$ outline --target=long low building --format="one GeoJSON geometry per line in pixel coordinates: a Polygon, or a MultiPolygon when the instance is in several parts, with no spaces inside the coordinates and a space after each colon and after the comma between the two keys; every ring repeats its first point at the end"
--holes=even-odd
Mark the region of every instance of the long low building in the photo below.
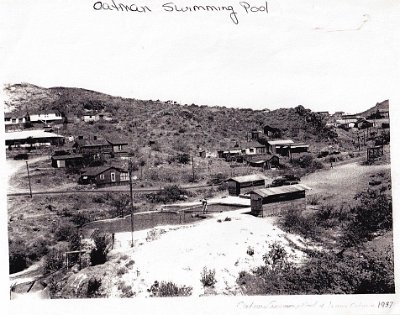
{"type": "Polygon", "coordinates": [[[42,130],[26,130],[22,131],[9,132],[5,133],[5,143],[7,147],[34,147],[56,145],[62,145],[64,142],[64,137],[60,135],[42,130]]]}
{"type": "Polygon", "coordinates": [[[248,192],[252,190],[257,187],[265,187],[265,182],[267,178],[267,177],[262,174],[253,174],[251,175],[239,176],[228,179],[227,182],[228,189],[229,195],[235,195],[237,196],[246,192],[248,192]]]}
{"type": "Polygon", "coordinates": [[[251,213],[256,216],[265,216],[278,215],[289,211],[302,210],[306,210],[306,204],[305,191],[312,189],[307,186],[302,184],[294,184],[296,185],[291,185],[258,189],[251,191],[251,213]]]}

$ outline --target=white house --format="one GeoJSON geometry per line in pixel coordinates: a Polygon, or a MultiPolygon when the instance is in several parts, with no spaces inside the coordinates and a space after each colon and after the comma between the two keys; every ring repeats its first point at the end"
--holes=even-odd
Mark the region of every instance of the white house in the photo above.
{"type": "Polygon", "coordinates": [[[53,111],[42,111],[34,114],[30,114],[30,121],[34,123],[35,122],[41,122],[45,123],[55,121],[62,121],[63,118],[62,117],[61,113],[55,110],[53,111]]]}

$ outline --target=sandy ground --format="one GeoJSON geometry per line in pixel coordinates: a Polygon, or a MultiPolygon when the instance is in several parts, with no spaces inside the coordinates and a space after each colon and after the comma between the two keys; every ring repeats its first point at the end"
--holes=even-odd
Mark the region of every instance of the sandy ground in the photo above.
{"type": "Polygon", "coordinates": [[[118,261],[122,260],[121,265],[132,259],[136,262],[126,274],[115,280],[113,286],[107,289],[111,296],[119,296],[121,292],[116,289],[120,280],[132,286],[132,291],[136,292],[136,296],[149,296],[147,289],[156,281],[171,281],[178,285],[189,286],[193,288],[193,296],[199,296],[204,294],[204,289],[200,281],[201,273],[204,267],[215,270],[215,277],[217,281],[214,293],[230,295],[241,294],[236,282],[240,271],[248,271],[264,264],[261,256],[268,252],[270,244],[276,241],[285,247],[293,261],[300,262],[305,256],[303,252],[293,249],[289,244],[288,239],[301,247],[305,247],[304,241],[300,237],[286,233],[274,226],[272,218],[257,218],[248,214],[250,207],[225,213],[215,214],[211,219],[194,224],[177,227],[168,226],[152,229],[165,232],[158,235],[155,240],[146,240],[149,230],[134,233],[134,249],[130,247],[131,233],[118,233],[115,237],[117,247],[109,255],[118,261]],[[255,253],[252,257],[246,253],[249,246],[253,247],[255,253]],[[231,218],[231,221],[223,221],[227,217],[231,218]],[[219,218],[223,222],[218,222],[219,218]]]}
{"type": "Polygon", "coordinates": [[[316,172],[302,178],[301,183],[307,185],[313,189],[307,193],[307,195],[316,194],[340,194],[344,199],[349,198],[353,198],[356,193],[360,190],[360,185],[365,185],[368,181],[369,176],[383,170],[390,170],[390,164],[378,165],[362,165],[357,162],[338,166],[331,169],[316,172]]]}

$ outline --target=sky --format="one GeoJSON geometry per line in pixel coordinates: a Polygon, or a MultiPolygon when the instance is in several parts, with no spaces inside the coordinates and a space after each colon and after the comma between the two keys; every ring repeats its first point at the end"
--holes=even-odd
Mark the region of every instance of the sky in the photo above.
{"type": "MultiPolygon", "coordinates": [[[[239,1],[169,0],[115,1],[119,3],[147,6],[152,12],[143,13],[93,9],[95,0],[61,0],[42,1],[2,0],[0,4],[0,65],[3,84],[26,82],[45,87],[61,86],[86,88],[113,95],[141,99],[173,100],[183,104],[213,105],[259,109],[272,109],[301,105],[314,110],[356,112],[364,110],[386,99],[390,99],[398,86],[400,48],[396,32],[399,28],[400,1],[393,0],[271,0],[267,2],[268,13],[261,10],[265,0],[247,1],[261,11],[246,13],[239,1]],[[194,5],[233,5],[240,23],[234,25],[227,11],[213,12],[162,12],[162,4],[172,2],[179,7],[194,5]]],[[[103,5],[111,5],[113,1],[103,1],[103,5]]]]}

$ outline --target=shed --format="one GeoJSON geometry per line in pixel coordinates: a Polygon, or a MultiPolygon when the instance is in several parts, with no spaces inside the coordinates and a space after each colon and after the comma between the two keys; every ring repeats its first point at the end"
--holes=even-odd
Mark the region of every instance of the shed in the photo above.
{"type": "Polygon", "coordinates": [[[251,191],[251,213],[256,216],[263,216],[278,215],[288,211],[301,210],[306,210],[306,203],[305,192],[311,189],[307,186],[302,184],[297,184],[295,185],[291,185],[285,186],[264,188],[251,191]]]}
{"type": "Polygon", "coordinates": [[[68,168],[72,167],[81,166],[82,165],[84,160],[82,155],[78,154],[67,154],[63,155],[56,155],[52,156],[51,161],[52,159],[52,167],[59,168],[68,168]]]}
{"type": "Polygon", "coordinates": [[[83,174],[79,177],[78,183],[84,185],[91,184],[95,184],[99,187],[119,185],[127,184],[129,181],[129,176],[127,171],[122,169],[118,167],[110,166],[104,166],[102,167],[97,167],[87,168],[83,170],[83,174]]]}
{"type": "Polygon", "coordinates": [[[268,178],[261,174],[255,174],[251,175],[247,175],[243,176],[233,177],[227,180],[228,189],[229,195],[235,195],[237,196],[244,193],[252,190],[256,187],[265,187],[265,180],[268,178]]]}
{"type": "Polygon", "coordinates": [[[283,148],[287,147],[292,144],[294,144],[294,141],[290,139],[282,139],[280,140],[271,140],[267,141],[267,149],[270,154],[281,154],[283,149],[283,148]]]}

